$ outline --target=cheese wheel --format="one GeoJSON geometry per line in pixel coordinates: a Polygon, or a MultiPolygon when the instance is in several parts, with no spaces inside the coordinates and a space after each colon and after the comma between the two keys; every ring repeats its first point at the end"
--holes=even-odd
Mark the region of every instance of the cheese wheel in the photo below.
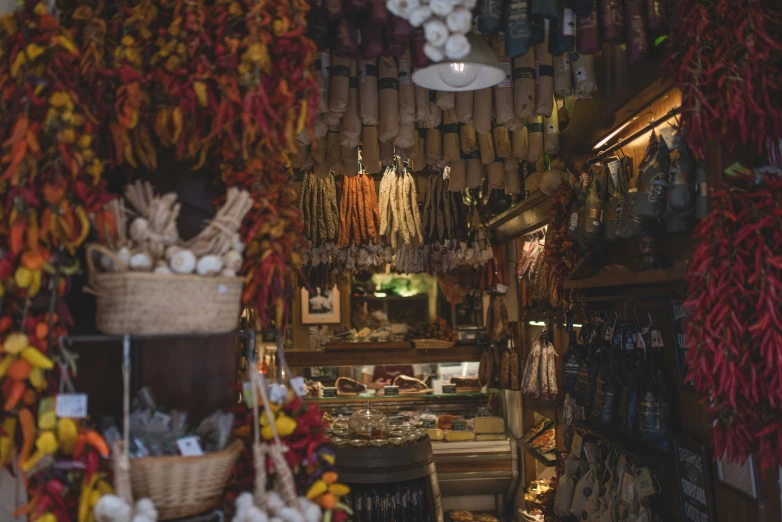
{"type": "Polygon", "coordinates": [[[444,431],[441,429],[436,429],[428,428],[430,429],[426,429],[426,432],[429,437],[431,441],[442,441],[444,438],[444,431]]]}
{"type": "Polygon", "coordinates": [[[471,441],[475,440],[475,433],[471,431],[449,431],[445,433],[445,440],[449,442],[471,441]]]}
{"type": "Polygon", "coordinates": [[[476,417],[474,420],[474,430],[476,434],[499,434],[505,432],[505,424],[503,419],[499,417],[476,417]]]}

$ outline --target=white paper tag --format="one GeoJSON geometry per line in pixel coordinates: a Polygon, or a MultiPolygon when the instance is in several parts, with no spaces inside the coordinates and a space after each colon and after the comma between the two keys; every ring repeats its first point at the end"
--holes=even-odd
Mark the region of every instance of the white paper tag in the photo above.
{"type": "Polygon", "coordinates": [[[496,285],[496,289],[497,293],[504,295],[507,292],[508,288],[506,285],[500,284],[499,283],[496,285]]]}
{"type": "Polygon", "coordinates": [[[640,496],[645,497],[651,496],[656,493],[651,475],[649,469],[643,466],[638,472],[638,476],[635,477],[635,488],[640,496]]]}
{"type": "Polygon", "coordinates": [[[410,71],[411,69],[410,65],[410,61],[405,59],[400,59],[398,65],[398,80],[400,86],[407,85],[411,85],[411,76],[410,71]]]}
{"type": "Polygon", "coordinates": [[[621,487],[621,499],[623,503],[630,504],[637,500],[637,492],[635,486],[635,477],[629,473],[625,473],[622,478],[621,487]]]}
{"type": "Polygon", "coordinates": [[[359,80],[361,84],[366,83],[367,77],[366,69],[366,65],[364,61],[360,61],[359,66],[359,80]]]}
{"type": "Polygon", "coordinates": [[[328,79],[329,77],[330,57],[330,53],[322,53],[321,60],[321,72],[324,79],[328,79]]]}
{"type": "Polygon", "coordinates": [[[575,70],[575,77],[576,83],[580,83],[586,80],[587,79],[584,67],[579,67],[579,68],[575,70]]]}
{"type": "Polygon", "coordinates": [[[651,348],[663,348],[664,346],[661,333],[658,329],[653,329],[651,332],[651,348]]]}
{"type": "Polygon", "coordinates": [[[583,441],[582,436],[577,433],[574,433],[572,441],[570,451],[572,455],[578,458],[580,457],[583,441]]]}
{"type": "Polygon", "coordinates": [[[287,390],[283,386],[278,383],[271,384],[269,391],[269,399],[272,403],[279,404],[283,404],[287,398],[287,390]]]}
{"type": "Polygon", "coordinates": [[[505,74],[505,78],[496,86],[499,88],[508,88],[512,87],[512,69],[511,62],[507,60],[499,61],[502,69],[505,74]]]}
{"type": "Polygon", "coordinates": [[[298,397],[305,397],[307,394],[307,388],[304,381],[304,377],[294,377],[290,379],[290,385],[294,392],[298,397]]]}
{"type": "Polygon", "coordinates": [[[606,341],[612,341],[614,332],[614,326],[610,325],[606,327],[604,339],[606,341]]]}
{"type": "Polygon", "coordinates": [[[621,169],[621,162],[617,160],[607,164],[614,186],[618,185],[619,174],[621,169]]]}
{"type": "Polygon", "coordinates": [[[203,451],[198,440],[197,436],[188,436],[177,439],[177,445],[182,456],[199,456],[203,455],[203,451]]]}
{"type": "Polygon", "coordinates": [[[547,129],[547,134],[558,134],[558,132],[556,126],[553,124],[548,124],[547,129]]]}
{"type": "Polygon", "coordinates": [[[58,394],[56,398],[56,416],[62,418],[83,418],[87,417],[88,409],[88,398],[86,393],[76,393],[74,394],[58,394]]]}
{"type": "Polygon", "coordinates": [[[249,381],[245,381],[243,384],[243,397],[245,404],[248,408],[253,408],[255,400],[255,394],[253,390],[253,383],[249,381]]]}
{"type": "Polygon", "coordinates": [[[579,213],[575,212],[571,214],[570,221],[570,227],[571,229],[575,229],[577,227],[578,223],[578,214],[579,213]]]}
{"type": "Polygon", "coordinates": [[[562,34],[565,36],[575,36],[575,17],[572,9],[566,7],[563,9],[562,28],[562,34]]]}
{"type": "Polygon", "coordinates": [[[171,422],[172,417],[168,414],[162,412],[156,411],[153,415],[149,422],[148,427],[148,431],[160,432],[164,432],[169,430],[171,422]]]}

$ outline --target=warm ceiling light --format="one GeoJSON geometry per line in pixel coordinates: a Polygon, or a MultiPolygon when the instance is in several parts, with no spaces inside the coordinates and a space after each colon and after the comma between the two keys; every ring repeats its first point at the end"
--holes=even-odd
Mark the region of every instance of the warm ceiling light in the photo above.
{"type": "Polygon", "coordinates": [[[470,53],[462,59],[450,61],[446,60],[415,71],[412,75],[412,79],[415,84],[426,88],[442,91],[471,91],[494,86],[506,79],[506,73],[501,67],[497,57],[488,44],[481,36],[472,33],[467,35],[471,48],[470,53]]]}
{"type": "Polygon", "coordinates": [[[599,149],[614,137],[621,131],[638,118],[634,117],[623,124],[597,144],[593,148],[593,150],[599,149]]]}

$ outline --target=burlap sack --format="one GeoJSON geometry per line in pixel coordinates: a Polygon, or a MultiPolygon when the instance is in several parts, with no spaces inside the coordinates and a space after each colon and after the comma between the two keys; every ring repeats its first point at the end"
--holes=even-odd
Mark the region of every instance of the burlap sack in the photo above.
{"type": "Polygon", "coordinates": [[[573,94],[573,87],[571,65],[571,53],[563,53],[563,54],[554,58],[554,92],[556,96],[563,97],[569,96],[573,94]]]}
{"type": "Polygon", "coordinates": [[[361,122],[359,114],[358,69],[356,60],[351,60],[350,71],[350,85],[347,109],[343,115],[340,128],[340,144],[352,148],[359,146],[361,131],[361,122]]]}
{"type": "Polygon", "coordinates": [[[329,109],[328,89],[329,79],[330,53],[326,52],[318,52],[315,54],[314,67],[314,75],[318,88],[318,113],[326,113],[329,109]]]}
{"type": "Polygon", "coordinates": [[[397,148],[404,149],[410,148],[414,146],[416,130],[415,122],[411,121],[404,123],[400,122],[399,127],[399,131],[392,141],[397,148]]]}
{"type": "Polygon", "coordinates": [[[359,100],[361,124],[365,125],[370,125],[377,126],[379,117],[378,114],[378,73],[377,62],[374,58],[373,60],[363,60],[360,62],[359,81],[359,100]]]}
{"type": "Polygon", "coordinates": [[[456,93],[456,106],[455,106],[457,121],[466,124],[472,124],[473,112],[473,91],[460,91],[456,93]]]}
{"type": "Polygon", "coordinates": [[[411,124],[415,122],[416,115],[415,89],[412,82],[411,75],[412,71],[409,51],[405,51],[404,55],[399,61],[398,69],[399,87],[399,118],[400,124],[411,124]]]}
{"type": "Polygon", "coordinates": [[[594,61],[593,56],[579,53],[571,53],[571,65],[573,77],[574,89],[574,93],[577,97],[590,98],[598,89],[597,81],[594,66],[594,61]]]}
{"type": "Polygon", "coordinates": [[[441,126],[443,121],[443,113],[442,109],[438,106],[433,98],[437,95],[434,91],[430,91],[429,113],[430,115],[430,128],[436,128],[441,126]]]}
{"type": "Polygon", "coordinates": [[[528,148],[527,161],[535,163],[542,158],[544,153],[543,138],[543,118],[541,115],[530,120],[527,126],[528,136],[528,148]]]}
{"type": "Polygon", "coordinates": [[[473,115],[473,125],[477,133],[487,133],[491,131],[492,95],[492,88],[486,88],[474,92],[473,115]]]}
{"type": "Polygon", "coordinates": [[[548,38],[544,42],[535,46],[535,55],[538,65],[538,83],[536,87],[536,113],[545,116],[550,116],[553,109],[553,99],[554,77],[553,58],[548,49],[548,38]]]}
{"type": "Polygon", "coordinates": [[[460,159],[450,162],[450,175],[449,179],[448,190],[454,192],[459,192],[465,189],[466,185],[466,160],[460,158],[460,159]]]}
{"type": "Polygon", "coordinates": [[[322,114],[318,114],[316,115],[313,127],[313,137],[316,139],[321,138],[325,138],[328,131],[328,125],[324,119],[329,113],[322,114]]]}
{"type": "Polygon", "coordinates": [[[477,135],[474,127],[469,124],[462,124],[459,129],[460,135],[460,144],[462,153],[469,154],[477,150],[478,145],[477,142],[477,135]]]}
{"type": "Polygon", "coordinates": [[[528,128],[525,126],[519,130],[512,133],[512,155],[521,160],[526,160],[528,153],[528,128]]]}
{"type": "Polygon", "coordinates": [[[527,53],[514,59],[514,111],[516,115],[522,118],[529,118],[535,115],[536,74],[536,69],[534,47],[531,47],[527,53]]]}
{"type": "Polygon", "coordinates": [[[559,129],[558,112],[556,107],[556,103],[554,103],[554,108],[550,117],[544,117],[544,151],[550,155],[558,153],[560,148],[560,136],[559,129]]]}
{"type": "MultiPolygon", "coordinates": [[[[329,71],[330,78],[329,99],[329,112],[340,117],[347,110],[349,94],[350,76],[350,59],[342,57],[333,56],[331,59],[331,65],[329,71]]],[[[329,125],[333,125],[338,124],[332,119],[327,119],[329,125]]]]}
{"type": "Polygon", "coordinates": [[[467,174],[466,179],[466,183],[467,187],[472,189],[477,188],[480,186],[484,173],[484,168],[481,162],[479,152],[475,151],[466,158],[466,170],[467,174]]]}
{"type": "Polygon", "coordinates": [[[455,112],[452,108],[444,111],[443,136],[443,159],[448,162],[458,160],[461,156],[461,152],[459,142],[459,133],[458,124],[456,120],[455,112]]]}
{"type": "Polygon", "coordinates": [[[506,77],[498,84],[494,88],[494,103],[495,121],[500,124],[504,124],[510,121],[514,115],[514,102],[513,97],[514,93],[512,75],[512,67],[511,62],[505,53],[505,38],[503,34],[492,38],[492,48],[500,61],[500,65],[506,77]]]}
{"type": "Polygon", "coordinates": [[[394,58],[390,57],[379,57],[379,77],[378,81],[379,93],[379,124],[378,137],[381,142],[388,142],[394,138],[398,133],[399,129],[399,116],[398,112],[399,98],[399,92],[398,71],[394,58]]]}
{"type": "Polygon", "coordinates": [[[494,124],[492,130],[492,135],[496,158],[503,158],[508,157],[511,153],[511,143],[509,134],[507,129],[504,125],[498,124],[494,124]]]}
{"type": "Polygon", "coordinates": [[[479,133],[478,138],[480,156],[482,165],[488,165],[494,162],[495,158],[495,153],[493,141],[491,132],[479,133]]]}

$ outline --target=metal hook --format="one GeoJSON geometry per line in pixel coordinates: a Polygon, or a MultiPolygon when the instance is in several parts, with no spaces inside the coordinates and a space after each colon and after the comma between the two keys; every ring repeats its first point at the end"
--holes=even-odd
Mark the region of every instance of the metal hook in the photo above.
{"type": "Polygon", "coordinates": [[[649,325],[650,330],[653,329],[654,326],[651,314],[651,311],[648,311],[649,325]]]}

